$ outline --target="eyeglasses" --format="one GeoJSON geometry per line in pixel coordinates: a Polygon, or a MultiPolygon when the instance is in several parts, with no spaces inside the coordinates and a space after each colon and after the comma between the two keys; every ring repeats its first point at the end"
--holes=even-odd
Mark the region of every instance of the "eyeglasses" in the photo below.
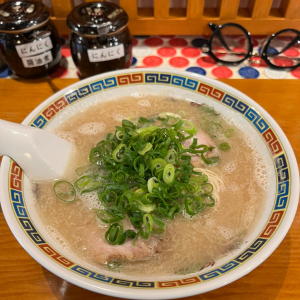
{"type": "Polygon", "coordinates": [[[248,59],[252,62],[256,63],[261,62],[254,58],[260,57],[269,67],[276,69],[294,69],[300,66],[300,57],[293,57],[293,51],[290,49],[300,48],[300,31],[293,29],[285,29],[273,34],[263,43],[262,47],[258,49],[260,53],[253,53],[253,45],[250,33],[245,28],[238,24],[234,23],[227,23],[223,25],[217,25],[209,22],[209,27],[212,29],[213,33],[209,40],[204,43],[202,48],[203,52],[208,54],[218,62],[225,64],[236,65],[248,59]]]}

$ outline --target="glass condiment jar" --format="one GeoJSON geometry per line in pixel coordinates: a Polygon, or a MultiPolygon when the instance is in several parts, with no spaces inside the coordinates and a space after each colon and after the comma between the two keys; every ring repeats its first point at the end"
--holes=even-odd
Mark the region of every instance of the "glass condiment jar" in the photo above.
{"type": "Polygon", "coordinates": [[[55,71],[58,66],[61,59],[61,41],[56,28],[50,19],[50,14],[45,5],[40,2],[34,1],[9,1],[0,5],[0,49],[2,56],[6,63],[12,70],[14,74],[22,78],[36,78],[46,76],[55,71]]]}
{"type": "Polygon", "coordinates": [[[78,70],[80,78],[84,78],[105,72],[115,70],[127,68],[130,66],[132,58],[132,38],[129,30],[127,26],[128,22],[128,15],[122,8],[115,4],[106,2],[91,2],[82,4],[74,8],[67,17],[67,24],[71,31],[70,46],[73,60],[78,70]]]}

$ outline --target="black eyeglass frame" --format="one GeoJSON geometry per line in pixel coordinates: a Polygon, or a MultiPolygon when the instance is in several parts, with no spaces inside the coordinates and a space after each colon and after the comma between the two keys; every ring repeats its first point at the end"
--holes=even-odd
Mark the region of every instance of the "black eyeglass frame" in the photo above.
{"type": "MultiPolygon", "coordinates": [[[[208,44],[206,44],[202,47],[203,51],[212,57],[218,62],[227,65],[237,65],[241,63],[247,59],[250,59],[253,55],[253,45],[251,35],[245,28],[240,25],[236,23],[228,23],[221,25],[217,25],[209,22],[208,26],[212,29],[213,33],[208,41],[208,44]],[[244,34],[248,42],[249,48],[246,54],[241,60],[232,62],[233,61],[225,61],[217,57],[212,51],[212,42],[215,37],[219,38],[219,39],[225,48],[228,48],[227,50],[230,50],[226,44],[224,41],[222,43],[223,38],[221,32],[220,32],[222,28],[231,27],[235,27],[241,30],[244,34]]],[[[294,66],[289,67],[281,66],[277,66],[273,64],[269,61],[268,56],[270,57],[271,55],[267,53],[268,48],[273,39],[281,33],[290,31],[296,33],[299,37],[299,43],[300,41],[300,34],[299,30],[287,28],[289,29],[284,29],[275,33],[271,35],[267,41],[263,46],[261,50],[260,56],[262,60],[266,62],[266,63],[270,68],[278,70],[287,69],[291,70],[295,69],[300,66],[300,62],[294,66]]],[[[275,54],[277,55],[283,52],[293,45],[287,47],[282,51],[275,54]]]]}

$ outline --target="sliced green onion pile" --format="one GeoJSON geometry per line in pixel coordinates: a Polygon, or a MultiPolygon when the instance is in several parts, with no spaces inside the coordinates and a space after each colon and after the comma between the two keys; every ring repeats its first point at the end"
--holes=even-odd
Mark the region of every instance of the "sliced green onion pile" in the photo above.
{"type": "Polygon", "coordinates": [[[67,202],[74,201],[76,197],[75,189],[80,193],[96,191],[103,208],[96,212],[98,219],[110,225],[104,237],[110,245],[123,245],[128,238],[133,239],[134,244],[139,236],[144,239],[148,239],[151,234],[156,235],[163,233],[167,220],[173,220],[176,215],[184,210],[191,217],[214,205],[214,200],[212,196],[213,186],[207,182],[208,177],[200,172],[196,172],[191,162],[191,155],[197,155],[203,159],[205,163],[212,164],[218,161],[218,157],[206,158],[204,154],[214,148],[204,145],[198,145],[196,137],[188,150],[181,143],[197,134],[195,126],[188,120],[181,119],[180,115],[168,113],[164,113],[153,119],[139,118],[136,124],[126,120],[122,120],[122,126],[116,126],[115,133],[109,133],[106,138],[93,147],[89,154],[90,166],[85,166],[77,169],[77,174],[82,175],[73,185],[62,181],[55,184],[54,189],[59,199],[67,202]],[[122,222],[125,218],[129,219],[135,230],[128,230],[124,231],[122,222]],[[64,183],[64,193],[57,190],[64,183]]]}

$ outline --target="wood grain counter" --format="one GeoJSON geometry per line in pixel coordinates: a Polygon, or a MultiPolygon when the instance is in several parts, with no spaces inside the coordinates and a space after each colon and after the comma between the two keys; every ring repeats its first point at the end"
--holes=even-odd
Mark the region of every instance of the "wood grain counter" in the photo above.
{"type": "MultiPolygon", "coordinates": [[[[254,300],[258,299],[269,300],[300,300],[300,214],[299,209],[292,226],[284,240],[271,256],[252,272],[240,279],[224,287],[208,293],[187,298],[201,300],[217,299],[228,300],[254,300]]],[[[100,295],[80,288],[61,279],[48,271],[31,258],[15,239],[7,225],[1,211],[0,216],[0,299],[21,300],[33,299],[37,300],[74,299],[114,299],[108,296],[100,295]]],[[[238,89],[248,95],[263,107],[277,122],[288,138],[299,162],[300,158],[300,84],[298,80],[258,80],[230,79],[222,81],[238,89]]],[[[52,92],[61,89],[77,81],[76,79],[55,79],[51,81],[38,81],[27,83],[10,79],[0,79],[0,119],[19,123],[39,104],[54,93],[52,92]]]]}

